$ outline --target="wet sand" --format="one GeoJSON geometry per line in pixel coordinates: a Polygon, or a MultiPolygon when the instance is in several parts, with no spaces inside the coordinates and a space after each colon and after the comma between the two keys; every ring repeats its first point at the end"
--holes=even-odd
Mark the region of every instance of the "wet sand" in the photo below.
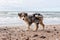
{"type": "Polygon", "coordinates": [[[60,40],[60,25],[46,25],[45,28],[44,32],[42,29],[40,31],[40,27],[38,31],[32,31],[34,30],[27,31],[23,29],[25,28],[17,27],[18,26],[14,27],[13,26],[11,27],[7,27],[9,26],[4,27],[0,27],[0,40],[60,40]]]}

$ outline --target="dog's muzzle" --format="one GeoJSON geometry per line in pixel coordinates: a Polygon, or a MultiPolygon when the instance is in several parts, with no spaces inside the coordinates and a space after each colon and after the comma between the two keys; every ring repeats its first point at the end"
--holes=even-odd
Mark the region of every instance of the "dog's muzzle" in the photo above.
{"type": "Polygon", "coordinates": [[[24,20],[24,17],[20,18],[23,20],[24,20]]]}
{"type": "Polygon", "coordinates": [[[24,20],[24,19],[23,18],[23,20],[24,20]]]}

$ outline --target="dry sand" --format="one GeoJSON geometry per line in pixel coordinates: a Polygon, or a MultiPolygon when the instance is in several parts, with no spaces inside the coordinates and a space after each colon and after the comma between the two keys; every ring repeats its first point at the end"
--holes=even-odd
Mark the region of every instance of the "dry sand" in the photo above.
{"type": "Polygon", "coordinates": [[[5,27],[0,27],[0,40],[60,40],[60,25],[46,25],[45,28],[44,32],[43,30],[33,31],[34,30],[27,31],[20,27],[7,27],[9,26],[5,27]]]}

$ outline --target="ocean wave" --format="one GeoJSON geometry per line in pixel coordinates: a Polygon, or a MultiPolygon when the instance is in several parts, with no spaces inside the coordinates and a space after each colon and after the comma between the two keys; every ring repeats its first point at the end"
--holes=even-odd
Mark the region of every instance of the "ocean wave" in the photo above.
{"type": "MultiPolygon", "coordinates": [[[[17,17],[0,17],[0,25],[6,25],[10,24],[8,25],[13,24],[11,25],[18,24],[20,25],[24,24],[25,26],[25,21],[22,20],[17,17]]],[[[60,18],[54,17],[56,18],[44,18],[43,22],[45,23],[43,24],[60,24],[60,18]]]]}
{"type": "Polygon", "coordinates": [[[44,18],[44,23],[47,24],[60,24],[60,18],[56,17],[52,18],[44,18]]]}

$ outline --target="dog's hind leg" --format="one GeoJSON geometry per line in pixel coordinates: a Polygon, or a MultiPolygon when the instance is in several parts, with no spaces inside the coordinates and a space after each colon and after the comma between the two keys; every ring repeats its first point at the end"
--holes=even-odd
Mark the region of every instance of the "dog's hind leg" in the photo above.
{"type": "Polygon", "coordinates": [[[38,29],[38,23],[35,23],[36,27],[35,31],[39,30],[38,29]]]}
{"type": "Polygon", "coordinates": [[[45,26],[42,21],[39,23],[42,25],[43,29],[43,31],[45,26]]]}

